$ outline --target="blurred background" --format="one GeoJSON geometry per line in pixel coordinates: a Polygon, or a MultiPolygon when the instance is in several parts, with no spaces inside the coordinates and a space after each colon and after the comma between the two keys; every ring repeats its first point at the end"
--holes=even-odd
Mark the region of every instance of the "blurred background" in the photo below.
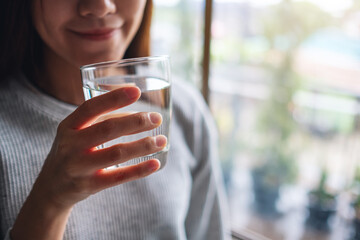
{"type": "MultiPolygon", "coordinates": [[[[220,156],[231,212],[231,219],[234,235],[256,239],[341,239],[360,239],[360,0],[213,0],[211,27],[210,74],[208,85],[209,91],[209,105],[214,115],[220,134],[220,156]]],[[[205,0],[155,0],[154,22],[152,32],[154,55],[167,54],[171,55],[173,75],[189,81],[200,89],[203,85],[202,74],[205,0]]]]}

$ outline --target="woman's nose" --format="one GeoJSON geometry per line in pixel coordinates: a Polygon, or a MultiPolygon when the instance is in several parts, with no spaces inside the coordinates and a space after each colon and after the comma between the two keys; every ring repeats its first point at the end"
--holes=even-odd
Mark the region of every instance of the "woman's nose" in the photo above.
{"type": "Polygon", "coordinates": [[[101,18],[106,16],[107,15],[112,14],[116,12],[116,5],[113,0],[81,0],[79,1],[78,10],[80,15],[84,17],[94,17],[101,18]]]}

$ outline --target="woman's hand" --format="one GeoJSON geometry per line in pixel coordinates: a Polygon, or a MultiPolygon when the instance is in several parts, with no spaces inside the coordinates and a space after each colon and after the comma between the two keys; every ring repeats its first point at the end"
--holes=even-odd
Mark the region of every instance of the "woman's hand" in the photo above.
{"type": "MultiPolygon", "coordinates": [[[[127,161],[134,158],[154,153],[165,147],[167,141],[165,136],[149,137],[133,142],[119,144],[103,149],[97,149],[96,146],[118,137],[149,130],[158,127],[162,121],[161,115],[157,113],[137,113],[120,117],[111,118],[94,123],[100,116],[137,101],[140,96],[140,89],[130,86],[121,88],[91,99],[79,106],[76,110],[60,123],[52,148],[34,185],[32,190],[19,215],[12,232],[12,236],[16,239],[17,228],[23,226],[29,219],[40,218],[41,224],[56,224],[47,227],[59,233],[47,235],[32,235],[38,239],[44,238],[53,239],[62,236],[68,216],[74,204],[101,190],[123,183],[144,177],[156,171],[160,166],[160,162],[154,159],[131,166],[127,166],[109,170],[104,170],[104,168],[127,161]]],[[[36,230],[36,225],[31,224],[32,230],[36,230]]],[[[44,226],[40,226],[43,231],[44,226]]]]}
{"type": "Polygon", "coordinates": [[[57,135],[51,150],[40,173],[38,181],[42,189],[46,191],[49,198],[52,202],[60,207],[68,207],[85,198],[103,189],[146,176],[155,171],[159,168],[159,161],[152,160],[133,166],[123,167],[111,170],[101,170],[107,167],[124,162],[131,159],[160,151],[166,144],[165,136],[150,137],[133,142],[116,145],[105,149],[96,150],[96,146],[118,137],[149,130],[157,127],[162,123],[161,115],[157,113],[137,113],[118,118],[111,118],[91,125],[101,115],[135,102],[140,96],[140,90],[135,87],[125,87],[91,99],[83,104],[59,125],[57,135]]]}

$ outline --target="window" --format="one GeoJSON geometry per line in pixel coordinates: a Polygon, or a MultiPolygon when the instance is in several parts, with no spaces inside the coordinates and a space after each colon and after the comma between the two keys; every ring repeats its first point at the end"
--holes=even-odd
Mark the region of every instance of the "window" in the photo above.
{"type": "Polygon", "coordinates": [[[202,40],[203,36],[202,31],[202,21],[203,1],[183,0],[155,0],[154,3],[155,4],[153,17],[152,40],[152,53],[155,55],[161,55],[163,54],[170,55],[172,67],[172,75],[183,80],[191,82],[200,87],[200,64],[202,56],[202,40]]]}
{"type": "MultiPolygon", "coordinates": [[[[210,78],[209,84],[210,94],[209,104],[219,128],[221,161],[231,209],[233,229],[242,234],[252,233],[274,239],[360,239],[360,123],[359,119],[360,105],[360,2],[352,0],[213,0],[210,78]]],[[[171,54],[174,73],[200,86],[204,21],[203,21],[205,1],[196,0],[156,0],[154,32],[154,54],[171,54]]]]}
{"type": "Polygon", "coordinates": [[[272,239],[346,239],[357,234],[353,225],[358,223],[355,214],[360,204],[358,193],[359,176],[356,171],[359,165],[360,151],[359,132],[360,42],[360,9],[355,1],[334,0],[330,1],[258,1],[215,1],[213,22],[211,89],[211,106],[221,133],[221,154],[231,207],[233,228],[239,230],[251,230],[272,239]]]}

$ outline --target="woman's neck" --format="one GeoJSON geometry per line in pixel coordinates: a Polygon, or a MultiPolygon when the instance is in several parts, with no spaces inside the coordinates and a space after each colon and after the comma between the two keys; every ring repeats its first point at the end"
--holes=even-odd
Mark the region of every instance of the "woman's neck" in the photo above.
{"type": "Polygon", "coordinates": [[[44,49],[44,57],[43,66],[40,70],[39,77],[35,79],[36,82],[39,87],[48,94],[64,102],[76,105],[79,105],[84,102],[84,98],[82,88],[81,76],[79,68],[74,66],[69,63],[52,51],[48,49],[44,49]]]}

